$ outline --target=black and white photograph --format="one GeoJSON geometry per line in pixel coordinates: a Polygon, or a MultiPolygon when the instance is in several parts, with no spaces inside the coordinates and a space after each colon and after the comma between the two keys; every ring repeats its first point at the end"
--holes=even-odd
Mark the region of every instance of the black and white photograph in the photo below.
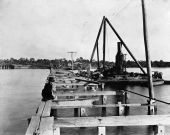
{"type": "Polygon", "coordinates": [[[170,29],[170,0],[0,0],[0,135],[170,135],[170,29]]]}

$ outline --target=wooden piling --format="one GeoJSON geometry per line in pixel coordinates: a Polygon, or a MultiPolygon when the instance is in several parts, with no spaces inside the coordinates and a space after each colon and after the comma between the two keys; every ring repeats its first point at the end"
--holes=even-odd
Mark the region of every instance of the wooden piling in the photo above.
{"type": "Polygon", "coordinates": [[[80,117],[80,109],[78,108],[74,108],[74,117],[80,117]]]}
{"type": "Polygon", "coordinates": [[[80,109],[80,117],[86,117],[87,116],[86,109],[82,107],[80,109]]]}
{"type": "Polygon", "coordinates": [[[165,135],[165,126],[161,125],[156,125],[155,128],[155,133],[153,134],[158,135],[165,135]]]}
{"type": "Polygon", "coordinates": [[[106,135],[106,127],[98,127],[98,135],[106,135]]]}
{"type": "Polygon", "coordinates": [[[117,110],[117,114],[118,116],[122,116],[125,115],[125,106],[122,106],[122,103],[123,105],[126,101],[125,95],[126,96],[124,92],[123,91],[119,91],[119,93],[120,94],[116,95],[118,107],[117,110]]]}
{"type": "Polygon", "coordinates": [[[125,113],[125,108],[126,107],[122,106],[121,102],[118,102],[119,107],[118,108],[118,116],[123,116],[125,113]]]}
{"type": "Polygon", "coordinates": [[[57,109],[53,109],[52,107],[50,116],[54,116],[52,117],[57,118],[57,109]]]}
{"type": "MultiPolygon", "coordinates": [[[[104,95],[101,96],[102,104],[102,105],[106,104],[107,99],[108,98],[104,95]]],[[[101,116],[103,116],[103,117],[107,115],[106,107],[102,107],[102,112],[101,116]]],[[[104,84],[102,82],[102,91],[104,91],[104,84]]]]}

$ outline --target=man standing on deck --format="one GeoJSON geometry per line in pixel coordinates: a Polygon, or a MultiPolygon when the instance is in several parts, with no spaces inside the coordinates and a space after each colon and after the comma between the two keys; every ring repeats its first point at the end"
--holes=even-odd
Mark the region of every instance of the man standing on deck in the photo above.
{"type": "Polygon", "coordinates": [[[49,77],[48,80],[48,81],[45,85],[42,91],[42,101],[45,101],[54,99],[56,97],[53,95],[53,91],[52,87],[53,89],[52,82],[54,82],[54,78],[53,77],[49,77]]]}

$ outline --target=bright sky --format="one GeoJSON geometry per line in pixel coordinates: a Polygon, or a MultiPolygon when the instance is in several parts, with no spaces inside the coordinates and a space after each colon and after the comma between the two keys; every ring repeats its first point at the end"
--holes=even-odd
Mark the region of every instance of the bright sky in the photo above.
{"type": "MultiPolygon", "coordinates": [[[[141,0],[0,0],[0,58],[17,58],[24,57],[45,58],[52,59],[65,57],[70,59],[70,55],[66,52],[75,51],[78,53],[73,57],[79,57],[81,56],[89,59],[92,51],[97,34],[103,15],[105,15],[110,21],[138,60],[144,59],[144,47],[143,38],[142,23],[141,0]]],[[[170,61],[170,0],[145,0],[146,4],[148,27],[150,51],[152,60],[161,60],[170,61]]],[[[118,41],[108,28],[107,33],[107,47],[106,52],[107,54],[106,59],[110,60],[114,60],[114,54],[116,51],[116,42],[118,41]]],[[[99,52],[103,52],[101,47],[99,52]]],[[[100,44],[102,47],[102,42],[100,44]]]]}

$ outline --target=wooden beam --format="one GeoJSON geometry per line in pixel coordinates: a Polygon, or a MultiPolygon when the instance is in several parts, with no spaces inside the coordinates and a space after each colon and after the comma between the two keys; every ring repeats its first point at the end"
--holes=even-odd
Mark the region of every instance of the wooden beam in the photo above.
{"type": "Polygon", "coordinates": [[[76,86],[83,86],[87,83],[55,83],[55,86],[64,86],[62,85],[66,86],[65,85],[71,86],[75,85],[76,86]]]}
{"type": "Polygon", "coordinates": [[[30,123],[28,127],[25,135],[32,135],[37,131],[39,124],[40,121],[40,117],[38,116],[32,116],[30,123]]]}
{"type": "Polygon", "coordinates": [[[54,79],[57,81],[66,81],[64,80],[71,81],[77,81],[75,79],[77,78],[67,78],[69,77],[59,78],[58,77],[54,79]]]}
{"type": "Polygon", "coordinates": [[[53,135],[53,129],[54,117],[44,117],[46,118],[41,118],[41,121],[39,131],[40,134],[38,135],[53,135]]]}
{"type": "MultiPolygon", "coordinates": [[[[62,101],[64,101],[62,102],[67,101],[78,101],[87,100],[91,99],[92,97],[79,97],[75,96],[75,97],[70,98],[56,99],[56,98],[52,101],[57,103],[62,101]]],[[[97,98],[98,97],[94,97],[93,98],[97,98]]]]}
{"type": "Polygon", "coordinates": [[[100,99],[98,98],[94,98],[92,99],[83,100],[77,101],[78,100],[74,101],[65,101],[53,102],[51,108],[53,108],[54,110],[54,108],[58,109],[59,108],[61,109],[64,108],[62,109],[67,108],[75,108],[88,107],[86,106],[90,107],[94,106],[92,105],[94,101],[96,101],[100,99]]]}
{"type": "Polygon", "coordinates": [[[94,91],[96,92],[92,91],[85,91],[79,92],[81,91],[69,92],[64,92],[56,91],[53,93],[57,96],[95,96],[99,95],[97,96],[104,95],[116,95],[116,91],[94,91]]]}
{"type": "Polygon", "coordinates": [[[74,79],[74,77],[69,77],[68,75],[66,76],[62,76],[64,77],[60,76],[62,77],[56,76],[55,75],[51,77],[55,77],[55,79],[62,79],[60,80],[67,79],[74,79]]]}
{"type": "MultiPolygon", "coordinates": [[[[98,105],[93,105],[91,101],[91,103],[89,102],[86,103],[83,99],[82,101],[69,101],[61,102],[60,104],[60,101],[56,103],[57,102],[53,102],[51,108],[54,109],[58,109],[73,108],[82,108],[80,107],[87,108],[99,108],[106,107],[111,108],[120,107],[120,105],[118,104],[114,104],[98,105]]],[[[130,107],[134,107],[147,106],[152,106],[148,104],[121,104],[122,107],[126,107],[126,106],[130,107]]]]}
{"type": "Polygon", "coordinates": [[[54,127],[95,127],[112,126],[137,126],[154,125],[170,125],[170,115],[139,115],[135,116],[118,116],[100,117],[80,117],[74,118],[76,117],[67,118],[57,118],[56,122],[55,120],[54,123],[54,127]]]}
{"type": "Polygon", "coordinates": [[[77,82],[73,83],[69,82],[71,83],[59,83],[61,82],[57,83],[57,82],[53,85],[58,86],[64,86],[62,85],[66,86],[65,85],[71,86],[75,85],[76,86],[83,86],[87,85],[96,86],[97,84],[92,83],[88,83],[88,84],[85,82],[83,82],[79,83],[81,82],[75,83],[77,82]]]}
{"type": "Polygon", "coordinates": [[[78,90],[78,88],[56,88],[58,92],[59,91],[71,91],[78,90]]]}
{"type": "Polygon", "coordinates": [[[51,111],[51,107],[52,101],[50,100],[46,102],[43,112],[42,117],[45,117],[50,116],[51,111]]]}

